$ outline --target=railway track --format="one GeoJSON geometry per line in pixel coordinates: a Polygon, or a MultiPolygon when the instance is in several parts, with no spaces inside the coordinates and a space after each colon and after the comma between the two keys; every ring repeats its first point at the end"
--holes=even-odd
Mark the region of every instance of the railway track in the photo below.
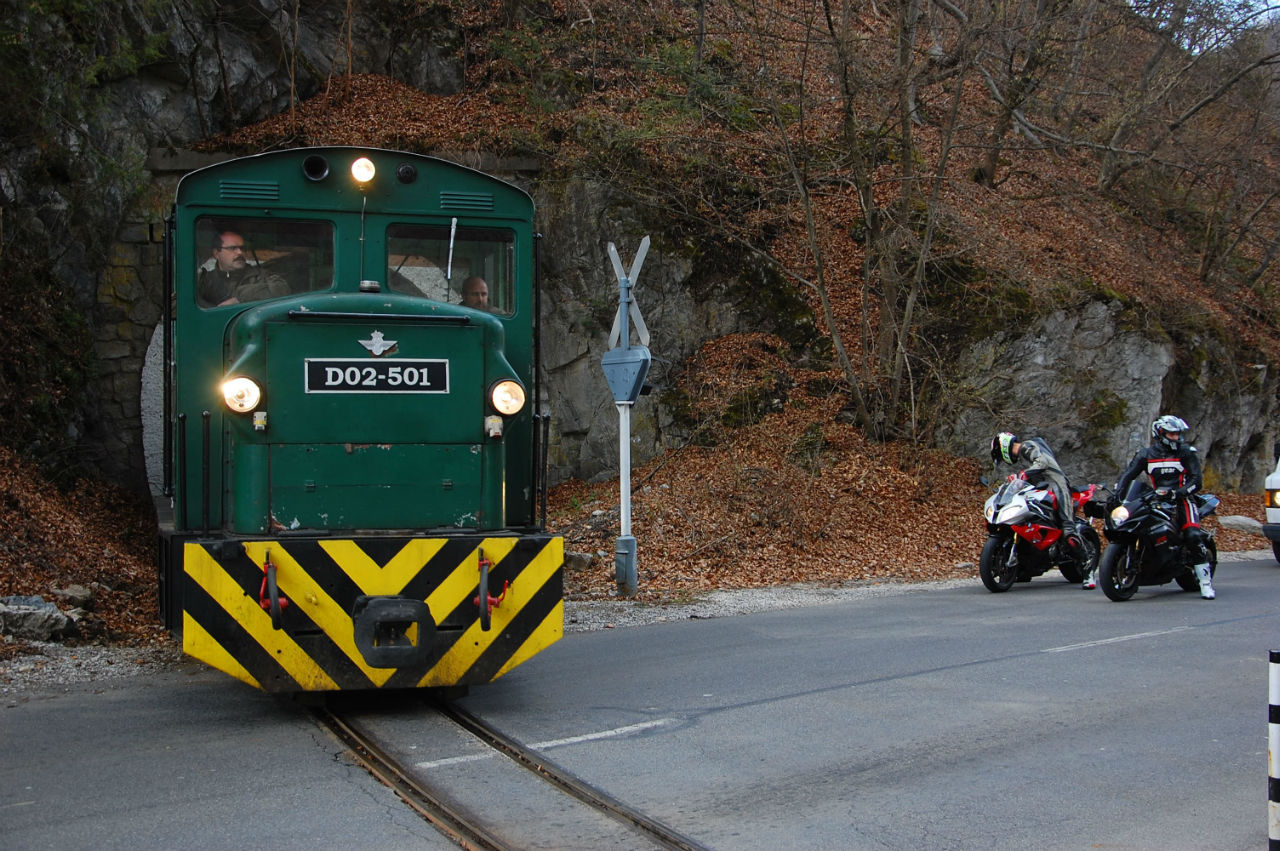
{"type": "Polygon", "coordinates": [[[465,849],[556,849],[612,847],[696,850],[705,847],[596,788],[478,718],[452,704],[418,698],[398,708],[375,710],[342,705],[337,701],[313,711],[318,722],[344,744],[363,767],[391,789],[419,815],[465,849]],[[449,742],[449,751],[462,755],[422,761],[424,736],[432,743],[449,742]]]}

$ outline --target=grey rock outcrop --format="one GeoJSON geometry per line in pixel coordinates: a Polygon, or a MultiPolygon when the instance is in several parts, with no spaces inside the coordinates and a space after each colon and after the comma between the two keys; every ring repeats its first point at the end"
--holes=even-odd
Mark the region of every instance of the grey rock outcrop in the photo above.
{"type": "Polygon", "coordinates": [[[1219,524],[1224,528],[1235,530],[1258,536],[1263,538],[1262,523],[1251,517],[1236,515],[1223,515],[1218,517],[1219,524]]]}
{"type": "MultiPolygon", "coordinates": [[[[584,180],[534,187],[542,228],[554,250],[544,255],[544,368],[553,429],[550,481],[558,482],[571,477],[593,480],[617,476],[619,418],[600,366],[618,305],[619,287],[606,248],[613,242],[628,273],[642,238],[649,234],[634,211],[611,196],[608,187],[584,180]]],[[[713,285],[697,298],[691,283],[693,260],[654,241],[632,290],[652,337],[649,347],[655,358],[648,381],[660,391],[674,366],[682,363],[705,341],[744,328],[744,313],[724,287],[713,285]]],[[[631,413],[632,463],[639,465],[657,455],[672,436],[670,420],[655,394],[641,397],[631,413]]]]}
{"type": "Polygon", "coordinates": [[[1258,488],[1271,466],[1263,452],[1275,413],[1276,381],[1263,367],[1249,368],[1255,383],[1245,387],[1231,377],[1236,371],[1220,342],[1196,341],[1206,353],[1198,370],[1181,369],[1173,341],[1127,324],[1127,313],[1120,303],[1094,301],[1075,312],[1055,311],[1024,332],[1004,331],[968,348],[953,371],[959,377],[951,414],[939,430],[939,444],[957,454],[977,457],[988,463],[991,435],[1003,430],[1045,437],[1073,481],[1112,484],[1134,453],[1149,442],[1149,423],[1162,413],[1174,413],[1186,420],[1202,457],[1211,486],[1258,488]]]}
{"type": "Polygon", "coordinates": [[[72,584],[64,588],[53,588],[50,593],[65,605],[74,610],[90,611],[95,607],[95,593],[90,589],[78,584],[72,584]]]}

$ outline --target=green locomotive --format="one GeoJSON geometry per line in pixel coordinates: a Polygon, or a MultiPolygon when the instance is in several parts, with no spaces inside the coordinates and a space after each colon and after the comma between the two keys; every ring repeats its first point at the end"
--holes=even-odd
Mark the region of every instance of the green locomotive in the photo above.
{"type": "Polygon", "coordinates": [[[188,654],[259,688],[273,692],[464,686],[490,681],[558,640],[563,631],[563,540],[544,532],[546,417],[537,414],[538,288],[532,199],[517,186],[433,157],[384,150],[330,146],[237,158],[184,176],[166,232],[165,477],[171,510],[161,512],[160,610],[188,654]]]}

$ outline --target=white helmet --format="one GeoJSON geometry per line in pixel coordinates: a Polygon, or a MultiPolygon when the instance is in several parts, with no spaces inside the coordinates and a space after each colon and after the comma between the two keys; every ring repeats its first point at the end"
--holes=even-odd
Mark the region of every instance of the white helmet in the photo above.
{"type": "Polygon", "coordinates": [[[1173,415],[1163,415],[1152,422],[1151,429],[1151,435],[1153,443],[1158,443],[1171,452],[1177,451],[1185,433],[1189,428],[1185,421],[1173,415]]]}

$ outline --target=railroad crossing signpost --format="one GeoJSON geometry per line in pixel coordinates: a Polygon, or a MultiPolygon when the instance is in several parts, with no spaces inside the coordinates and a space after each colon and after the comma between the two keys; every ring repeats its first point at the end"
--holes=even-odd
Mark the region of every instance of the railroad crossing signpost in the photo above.
{"type": "Polygon", "coordinates": [[[642,240],[629,272],[625,270],[613,242],[608,243],[608,251],[619,285],[619,304],[609,339],[610,350],[602,356],[602,367],[619,413],[620,501],[621,527],[615,550],[615,564],[618,593],[624,596],[636,595],[638,581],[636,540],[631,533],[630,472],[630,412],[643,387],[650,366],[649,333],[632,293],[650,244],[647,234],[642,240]],[[630,346],[630,331],[633,324],[641,345],[630,346]]]}

